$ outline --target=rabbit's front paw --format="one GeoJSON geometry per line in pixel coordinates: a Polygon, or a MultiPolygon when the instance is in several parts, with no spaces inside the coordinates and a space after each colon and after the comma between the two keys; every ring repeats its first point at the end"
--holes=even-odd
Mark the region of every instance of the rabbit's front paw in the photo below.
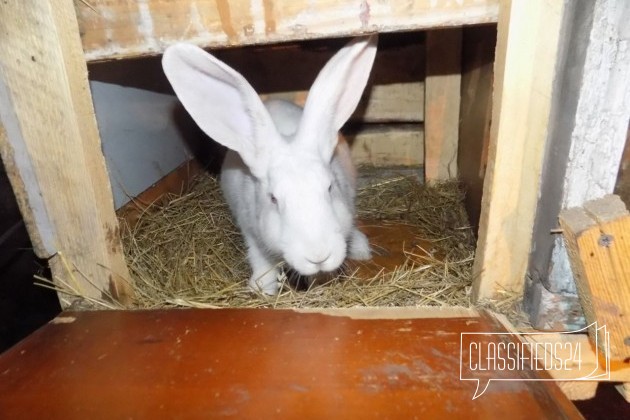
{"type": "Polygon", "coordinates": [[[360,260],[367,260],[371,259],[371,250],[368,238],[359,230],[355,228],[351,234],[349,242],[348,255],[349,259],[360,260]]]}
{"type": "Polygon", "coordinates": [[[248,283],[249,286],[253,291],[269,295],[275,295],[279,292],[279,287],[278,276],[279,272],[276,268],[259,273],[254,273],[251,277],[248,283]]]}

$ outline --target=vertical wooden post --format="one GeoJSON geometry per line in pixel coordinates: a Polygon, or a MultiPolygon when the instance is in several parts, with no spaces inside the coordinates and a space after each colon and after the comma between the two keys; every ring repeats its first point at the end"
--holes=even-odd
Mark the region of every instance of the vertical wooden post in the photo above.
{"type": "Polygon", "coordinates": [[[522,291],[531,245],[532,233],[548,127],[557,59],[558,43],[564,9],[564,2],[553,0],[502,0],[499,15],[496,53],[495,57],[493,107],[487,168],[484,185],[477,251],[474,266],[473,298],[478,299],[491,298],[500,288],[522,291]]]}
{"type": "Polygon", "coordinates": [[[115,298],[124,303],[129,303],[133,296],[128,270],[124,259],[108,176],[103,155],[87,78],[87,72],[72,0],[5,0],[0,8],[0,115],[4,130],[0,140],[2,156],[37,255],[43,258],[49,258],[54,277],[63,280],[86,296],[101,297],[103,292],[109,290],[115,298]]]}
{"type": "Polygon", "coordinates": [[[457,162],[461,84],[461,54],[462,28],[453,28],[438,30],[428,31],[426,39],[425,115],[425,177],[427,182],[457,178],[457,162]]]}

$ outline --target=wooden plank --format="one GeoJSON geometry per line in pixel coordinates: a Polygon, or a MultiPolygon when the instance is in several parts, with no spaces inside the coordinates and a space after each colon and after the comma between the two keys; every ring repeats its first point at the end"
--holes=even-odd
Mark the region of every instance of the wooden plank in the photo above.
{"type": "MultiPolygon", "coordinates": [[[[630,324],[627,319],[630,314],[630,232],[630,214],[618,196],[608,195],[601,199],[587,202],[583,208],[572,208],[560,212],[560,220],[567,249],[581,304],[588,325],[596,321],[600,327],[605,325],[610,335],[610,357],[616,360],[630,358],[630,324]]],[[[588,332],[603,352],[607,351],[605,337],[602,330],[598,331],[592,328],[588,332]]]]}
{"type": "Polygon", "coordinates": [[[3,158],[36,252],[41,258],[49,258],[55,278],[67,281],[87,296],[100,297],[105,290],[124,303],[128,303],[133,295],[122,250],[112,197],[94,114],[74,8],[71,0],[26,2],[13,0],[4,3],[0,11],[0,31],[3,37],[0,46],[0,115],[6,134],[0,137],[3,158]]]}
{"type": "Polygon", "coordinates": [[[90,0],[75,2],[79,19],[81,36],[87,60],[91,61],[161,53],[168,45],[183,41],[191,42],[204,47],[235,46],[317,38],[347,36],[376,31],[387,32],[456,26],[495,22],[498,14],[498,0],[473,0],[445,1],[423,0],[411,2],[402,2],[395,0],[383,0],[376,2],[349,0],[282,0],[255,2],[247,0],[220,1],[210,0],[90,0]]]}
{"type": "Polygon", "coordinates": [[[347,317],[354,319],[410,319],[433,318],[477,318],[481,316],[477,309],[470,307],[440,306],[420,306],[418,307],[364,307],[342,308],[297,308],[293,310],[300,313],[318,313],[330,316],[347,317]]]}
{"type": "Polygon", "coordinates": [[[427,182],[442,181],[456,178],[458,174],[457,164],[458,160],[460,99],[461,91],[461,58],[462,28],[428,31],[426,42],[425,117],[425,178],[427,182]]]}
{"type": "Polygon", "coordinates": [[[556,67],[558,41],[564,10],[564,3],[551,0],[506,0],[501,2],[494,72],[493,112],[488,153],[488,164],[484,184],[477,249],[473,270],[473,299],[478,300],[493,297],[499,289],[522,291],[528,262],[544,152],[547,138],[551,102],[554,94],[553,83],[556,67]]]}
{"type": "Polygon", "coordinates": [[[421,166],[424,162],[423,151],[424,135],[422,125],[418,124],[394,124],[382,125],[365,125],[357,131],[353,131],[344,135],[351,145],[351,151],[353,160],[356,165],[381,166],[421,166]]]}
{"type": "MultiPolygon", "coordinates": [[[[411,418],[421,416],[429,418],[485,418],[489,413],[498,418],[581,418],[577,410],[552,382],[526,382],[519,379],[549,378],[545,373],[528,370],[479,372],[481,379],[517,379],[512,381],[493,381],[482,398],[471,400],[476,388],[476,381],[460,381],[460,332],[495,331],[500,327],[486,316],[462,316],[451,318],[370,319],[280,310],[248,309],[202,310],[67,312],[0,356],[0,410],[6,418],[92,418],[106,415],[112,418],[199,418],[226,416],[241,418],[411,418]]],[[[501,342],[499,336],[480,336],[481,345],[501,342]]]]}
{"type": "Polygon", "coordinates": [[[490,135],[492,108],[493,76],[493,67],[496,42],[496,25],[482,25],[463,28],[461,98],[459,132],[458,160],[457,165],[459,178],[466,191],[465,204],[471,225],[475,227],[475,233],[479,223],[484,180],[487,164],[487,154],[490,135]]]}

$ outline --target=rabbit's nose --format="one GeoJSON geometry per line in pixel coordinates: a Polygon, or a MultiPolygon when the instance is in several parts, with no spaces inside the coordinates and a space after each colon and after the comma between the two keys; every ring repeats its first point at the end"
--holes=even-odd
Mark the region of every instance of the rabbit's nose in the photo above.
{"type": "Polygon", "coordinates": [[[319,265],[322,264],[330,258],[331,254],[330,252],[323,252],[321,253],[313,256],[307,257],[306,258],[307,261],[315,265],[319,265]]]}

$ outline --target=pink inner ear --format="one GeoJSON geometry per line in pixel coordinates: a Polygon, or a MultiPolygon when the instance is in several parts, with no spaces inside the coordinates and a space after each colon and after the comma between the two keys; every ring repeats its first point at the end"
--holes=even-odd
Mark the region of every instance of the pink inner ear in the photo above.
{"type": "Polygon", "coordinates": [[[229,66],[198,47],[186,44],[178,44],[168,48],[163,57],[164,70],[178,97],[188,112],[203,131],[215,141],[239,153],[245,163],[256,173],[264,172],[265,158],[273,147],[273,136],[268,134],[275,129],[268,114],[257,93],[241,75],[229,66]]]}
{"type": "Polygon", "coordinates": [[[355,189],[356,187],[357,174],[357,170],[352,160],[350,149],[348,143],[343,135],[339,134],[338,137],[338,141],[334,153],[338,161],[341,165],[344,171],[348,175],[348,179],[351,183],[352,188],[355,189]]]}
{"type": "Polygon", "coordinates": [[[337,132],[349,118],[356,108],[361,98],[371,71],[376,52],[376,35],[368,38],[356,38],[331,58],[318,75],[310,91],[306,101],[303,120],[299,131],[304,134],[301,138],[319,139],[330,143],[318,145],[324,154],[332,155],[336,142],[336,138],[332,136],[333,144],[327,135],[309,136],[308,133],[337,132]]]}

